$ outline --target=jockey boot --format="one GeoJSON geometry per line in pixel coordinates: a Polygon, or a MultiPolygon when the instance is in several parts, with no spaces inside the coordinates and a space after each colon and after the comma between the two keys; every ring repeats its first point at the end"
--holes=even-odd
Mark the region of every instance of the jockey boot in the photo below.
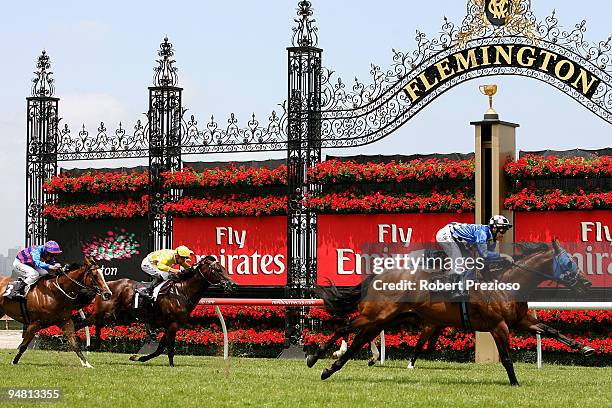
{"type": "Polygon", "coordinates": [[[158,275],[156,275],[150,283],[148,288],[147,291],[147,295],[152,301],[153,299],[153,293],[155,288],[164,281],[163,277],[158,275]]]}
{"type": "Polygon", "coordinates": [[[30,285],[27,285],[23,280],[19,279],[13,283],[9,284],[3,295],[4,296],[10,299],[24,299],[27,294],[29,290],[30,285]]]}
{"type": "Polygon", "coordinates": [[[466,289],[466,272],[461,274],[452,274],[452,284],[456,284],[456,288],[455,288],[450,296],[450,301],[456,302],[465,301],[467,298],[468,293],[466,289]]]}

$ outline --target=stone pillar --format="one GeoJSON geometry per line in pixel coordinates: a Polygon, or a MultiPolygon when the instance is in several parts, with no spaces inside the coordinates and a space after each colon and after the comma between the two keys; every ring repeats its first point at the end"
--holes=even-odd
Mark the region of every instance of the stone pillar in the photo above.
{"type": "MultiPolygon", "coordinates": [[[[503,168],[507,161],[515,159],[516,151],[516,129],[520,125],[501,121],[496,113],[490,111],[485,116],[484,120],[470,123],[475,126],[475,161],[476,165],[475,184],[476,207],[475,212],[475,223],[486,224],[492,215],[501,214],[507,217],[513,224],[513,212],[503,209],[504,200],[510,187],[504,175],[503,168]]],[[[477,363],[499,362],[499,357],[495,343],[490,333],[476,332],[476,352],[475,359],[477,363]]],[[[506,234],[500,244],[501,253],[509,251],[513,242],[513,229],[510,233],[506,234]]]]}

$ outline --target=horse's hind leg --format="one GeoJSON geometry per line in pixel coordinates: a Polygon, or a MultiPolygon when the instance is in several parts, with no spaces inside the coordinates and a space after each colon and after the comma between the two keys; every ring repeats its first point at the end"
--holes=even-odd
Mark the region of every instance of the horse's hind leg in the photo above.
{"type": "Polygon", "coordinates": [[[34,322],[29,325],[25,331],[24,336],[21,343],[18,348],[18,352],[14,358],[12,362],[13,365],[17,365],[19,361],[24,352],[26,351],[29,344],[32,340],[40,328],[40,322],[34,322]]]}
{"type": "Polygon", "coordinates": [[[536,319],[528,315],[523,318],[519,324],[519,328],[525,329],[537,335],[537,334],[553,338],[574,349],[581,350],[584,356],[589,356],[594,354],[595,350],[592,348],[565,336],[555,329],[540,322],[536,319]]]}
{"type": "Polygon", "coordinates": [[[491,332],[495,341],[502,363],[508,374],[510,385],[517,386],[519,385],[514,370],[510,352],[509,341],[509,330],[505,321],[501,321],[491,332]]]}
{"type": "Polygon", "coordinates": [[[425,345],[429,340],[429,348],[435,347],[435,342],[439,335],[439,330],[436,326],[430,325],[426,325],[420,335],[411,356],[410,361],[407,367],[409,369],[414,369],[416,361],[418,357],[423,351],[425,345]],[[434,340],[433,345],[431,340],[434,340]]]}
{"type": "Polygon", "coordinates": [[[368,360],[368,366],[374,366],[379,359],[381,354],[379,350],[376,345],[376,341],[374,340],[370,342],[370,349],[372,353],[372,357],[368,360]]]}
{"type": "Polygon", "coordinates": [[[87,361],[80,348],[77,342],[75,334],[75,329],[73,321],[71,320],[66,321],[62,327],[63,332],[66,337],[71,348],[77,355],[79,359],[82,366],[86,368],[93,368],[93,366],[87,361]]]}

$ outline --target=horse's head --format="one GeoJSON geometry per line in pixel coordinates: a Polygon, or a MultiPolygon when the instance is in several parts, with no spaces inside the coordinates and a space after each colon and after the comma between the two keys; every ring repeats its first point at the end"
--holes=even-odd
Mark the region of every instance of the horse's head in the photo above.
{"type": "Polygon", "coordinates": [[[227,292],[232,292],[239,285],[232,279],[227,270],[214,256],[210,255],[201,258],[192,268],[196,270],[197,273],[211,284],[219,284],[227,292]]]}
{"type": "Polygon", "coordinates": [[[102,299],[106,301],[111,298],[112,294],[105,280],[102,269],[95,261],[92,257],[85,257],[83,267],[85,271],[83,278],[83,283],[88,289],[92,289],[96,294],[100,295],[102,299]]]}
{"type": "Polygon", "coordinates": [[[592,284],[586,277],[583,271],[578,266],[574,259],[568,254],[566,250],[561,247],[558,239],[554,238],[552,242],[553,252],[554,250],[553,267],[553,280],[557,281],[580,294],[585,294],[592,285],[592,284]]]}
{"type": "Polygon", "coordinates": [[[590,288],[591,284],[580,269],[575,261],[567,251],[561,247],[558,238],[553,238],[551,247],[545,244],[537,244],[525,245],[532,250],[531,254],[525,258],[525,269],[519,265],[519,268],[528,270],[539,277],[540,281],[544,281],[549,280],[560,283],[580,295],[583,294],[590,288]]]}

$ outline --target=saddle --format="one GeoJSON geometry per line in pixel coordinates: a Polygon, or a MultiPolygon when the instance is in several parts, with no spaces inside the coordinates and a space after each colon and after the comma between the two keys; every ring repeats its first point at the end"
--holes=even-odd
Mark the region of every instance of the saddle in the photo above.
{"type": "Polygon", "coordinates": [[[143,282],[134,282],[134,295],[132,303],[135,309],[146,308],[153,306],[155,302],[152,295],[153,291],[157,285],[162,285],[157,296],[167,294],[174,285],[171,280],[167,280],[159,284],[157,281],[143,282]]]}

